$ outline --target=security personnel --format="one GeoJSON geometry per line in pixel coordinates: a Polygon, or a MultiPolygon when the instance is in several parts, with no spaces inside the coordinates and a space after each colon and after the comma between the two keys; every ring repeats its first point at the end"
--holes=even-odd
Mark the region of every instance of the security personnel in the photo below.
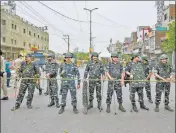
{"type": "Polygon", "coordinates": [[[73,111],[76,115],[77,114],[79,113],[77,107],[76,89],[75,82],[75,78],[77,75],[78,83],[77,87],[79,90],[80,86],[80,75],[79,71],[77,67],[71,60],[73,56],[72,53],[66,53],[65,56],[65,62],[61,64],[59,72],[61,77],[63,78],[61,84],[61,91],[62,89],[61,94],[62,95],[61,102],[61,108],[58,113],[61,114],[63,113],[66,105],[66,99],[68,91],[69,89],[70,91],[72,101],[73,111]]]}
{"type": "MultiPolygon", "coordinates": [[[[133,59],[131,65],[127,66],[125,71],[127,75],[129,75],[132,80],[145,80],[145,75],[143,66],[139,61],[139,57],[138,53],[133,53],[133,59]]],[[[144,82],[132,81],[131,80],[130,87],[130,98],[132,105],[132,109],[136,112],[138,112],[138,110],[136,106],[135,99],[135,92],[139,93],[138,94],[140,106],[141,109],[149,110],[149,108],[148,108],[144,105],[143,92],[143,87],[145,87],[145,83],[144,82]]]]}
{"type": "Polygon", "coordinates": [[[104,67],[102,63],[98,60],[98,53],[94,52],[92,52],[91,57],[91,61],[87,64],[84,74],[84,78],[85,80],[88,76],[89,73],[89,102],[90,102],[87,109],[89,110],[89,109],[93,108],[94,91],[94,90],[96,86],[96,95],[98,104],[98,108],[100,111],[103,110],[101,103],[102,98],[101,93],[101,78],[104,77],[105,73],[104,67]]]}
{"type": "Polygon", "coordinates": [[[47,71],[46,75],[46,78],[48,78],[49,96],[50,94],[51,101],[48,105],[48,107],[50,107],[56,104],[56,105],[57,108],[61,107],[59,105],[58,90],[58,85],[57,81],[56,77],[57,79],[58,69],[58,65],[55,61],[55,57],[54,54],[50,54],[49,53],[48,58],[50,58],[51,61],[48,67],[51,68],[47,71]]]}
{"type": "Polygon", "coordinates": [[[116,91],[118,103],[119,103],[119,110],[123,111],[121,112],[126,112],[126,111],[122,105],[122,87],[124,84],[124,74],[123,67],[120,62],[119,60],[118,62],[118,55],[117,53],[113,53],[111,54],[112,62],[109,62],[106,67],[106,73],[107,77],[111,80],[109,81],[108,82],[107,99],[106,98],[107,108],[106,112],[109,113],[110,113],[110,105],[112,100],[112,96],[114,92],[115,91],[116,91]],[[118,80],[122,80],[121,81],[117,81],[118,80]],[[116,80],[116,81],[112,81],[115,80],[116,80]]]}
{"type": "Polygon", "coordinates": [[[32,108],[32,102],[35,89],[35,86],[34,79],[26,79],[28,78],[34,78],[35,74],[36,75],[39,77],[40,77],[40,73],[38,67],[37,68],[36,64],[32,63],[32,56],[33,55],[29,54],[25,57],[25,62],[22,62],[20,69],[19,68],[20,77],[25,78],[25,79],[22,79],[21,82],[19,91],[16,101],[15,107],[10,110],[13,111],[17,109],[19,109],[24,97],[26,90],[28,89],[27,103],[26,104],[29,110],[30,109],[32,108]]]}
{"type": "Polygon", "coordinates": [[[165,89],[165,109],[172,112],[174,111],[173,109],[169,107],[169,102],[170,88],[171,84],[170,83],[173,77],[174,73],[174,71],[171,66],[167,63],[167,59],[168,59],[167,55],[163,54],[160,57],[160,61],[155,67],[155,72],[154,74],[156,78],[156,80],[158,80],[157,84],[156,82],[156,94],[155,103],[156,105],[155,112],[159,112],[159,106],[161,99],[162,91],[163,93],[165,89]],[[158,81],[162,81],[163,82],[160,82],[158,81]]]}
{"type": "Polygon", "coordinates": [[[152,73],[152,66],[149,64],[147,55],[142,55],[142,59],[141,57],[144,68],[145,76],[146,79],[145,80],[147,81],[145,87],[147,97],[149,102],[152,103],[153,103],[151,96],[151,89],[150,80],[152,73]]]}

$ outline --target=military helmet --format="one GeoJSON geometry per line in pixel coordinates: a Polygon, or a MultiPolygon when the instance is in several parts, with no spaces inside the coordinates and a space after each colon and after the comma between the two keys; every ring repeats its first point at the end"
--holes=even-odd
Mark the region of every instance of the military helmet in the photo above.
{"type": "Polygon", "coordinates": [[[144,54],[143,56],[142,54],[142,60],[148,60],[148,56],[144,54]]]}
{"type": "Polygon", "coordinates": [[[96,52],[92,52],[91,55],[91,57],[95,56],[93,57],[98,57],[98,53],[96,52]]]}
{"type": "Polygon", "coordinates": [[[162,54],[160,57],[160,60],[164,59],[168,59],[167,55],[166,54],[162,54]]]}
{"type": "Polygon", "coordinates": [[[113,53],[112,52],[111,57],[117,57],[118,58],[119,57],[117,53],[113,53]]]}
{"type": "Polygon", "coordinates": [[[134,58],[139,56],[139,54],[137,53],[132,53],[131,58],[134,58]]]}
{"type": "Polygon", "coordinates": [[[32,57],[32,54],[28,54],[24,57],[32,57]]]}
{"type": "Polygon", "coordinates": [[[64,56],[65,54],[65,58],[73,58],[73,54],[71,53],[65,53],[64,56]]]}
{"type": "Polygon", "coordinates": [[[55,57],[54,54],[50,53],[50,55],[49,53],[47,57],[50,58],[54,58],[55,57]]]}

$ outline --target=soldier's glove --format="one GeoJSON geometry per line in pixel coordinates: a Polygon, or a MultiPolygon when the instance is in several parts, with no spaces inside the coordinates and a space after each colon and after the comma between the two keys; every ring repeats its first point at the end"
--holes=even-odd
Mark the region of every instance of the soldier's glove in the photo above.
{"type": "Polygon", "coordinates": [[[65,71],[63,70],[60,74],[61,77],[64,77],[65,71]]]}

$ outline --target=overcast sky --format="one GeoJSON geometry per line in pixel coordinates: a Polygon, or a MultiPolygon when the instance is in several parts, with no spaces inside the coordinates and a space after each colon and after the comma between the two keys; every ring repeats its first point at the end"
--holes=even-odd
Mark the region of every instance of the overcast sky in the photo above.
{"type": "MultiPolygon", "coordinates": [[[[114,43],[118,40],[123,41],[125,37],[130,37],[132,32],[136,31],[137,26],[150,26],[155,25],[157,19],[156,15],[157,11],[154,1],[134,1],[130,2],[126,1],[123,2],[121,1],[71,1],[45,1],[41,3],[43,3],[55,10],[67,16],[78,20],[85,21],[89,21],[89,12],[82,9],[86,7],[90,9],[97,8],[99,9],[92,12],[92,22],[97,22],[92,24],[92,37],[96,37],[93,40],[93,45],[95,45],[95,51],[102,52],[107,45],[108,47],[110,38],[112,38],[112,42],[114,43]],[[110,21],[106,20],[105,18],[112,20],[110,21]]],[[[62,53],[67,51],[67,43],[62,39],[64,34],[70,34],[70,50],[72,51],[74,48],[79,47],[80,51],[85,50],[83,51],[88,52],[89,44],[89,35],[90,37],[89,23],[82,23],[73,21],[66,18],[56,13],[45,7],[36,1],[31,1],[25,2],[29,5],[27,9],[23,4],[17,1],[17,14],[35,25],[40,27],[46,25],[48,26],[49,38],[49,49],[50,49],[58,53],[62,53]],[[31,7],[43,17],[45,21],[44,21],[33,13],[31,7]],[[33,18],[30,17],[32,14],[33,18]]],[[[169,2],[165,3],[168,4],[169,2]]]]}

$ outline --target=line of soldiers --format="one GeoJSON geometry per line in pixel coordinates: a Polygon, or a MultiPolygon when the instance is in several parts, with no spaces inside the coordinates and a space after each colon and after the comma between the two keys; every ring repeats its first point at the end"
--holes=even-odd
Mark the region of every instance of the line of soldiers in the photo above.
{"type": "MultiPolygon", "coordinates": [[[[130,96],[130,100],[132,105],[132,109],[136,112],[138,112],[135,100],[135,94],[137,91],[139,99],[140,108],[145,110],[149,110],[144,103],[143,88],[146,87],[147,96],[150,103],[152,103],[150,81],[151,76],[152,72],[152,67],[148,64],[148,60],[146,55],[142,56],[142,61],[137,53],[133,53],[130,64],[129,62],[124,70],[123,67],[118,59],[119,55],[113,52],[111,56],[112,62],[109,62],[105,67],[102,63],[98,58],[98,53],[93,52],[91,56],[91,60],[87,64],[84,74],[83,91],[83,98],[84,112],[86,115],[89,109],[93,108],[94,90],[96,88],[97,107],[100,111],[103,110],[102,105],[102,95],[103,81],[108,77],[108,84],[107,97],[106,101],[107,107],[106,112],[110,113],[111,109],[110,108],[113,93],[116,92],[119,105],[119,111],[126,112],[122,104],[122,88],[124,84],[125,77],[129,77],[130,81],[129,86],[130,96]],[[134,80],[146,80],[146,82],[140,82],[134,80]],[[89,83],[86,81],[89,80],[89,83]]],[[[73,113],[78,114],[77,104],[76,89],[80,89],[80,74],[77,66],[70,60],[74,57],[72,53],[66,53],[64,61],[60,66],[60,70],[58,64],[54,60],[54,55],[49,54],[48,59],[48,63],[45,69],[46,73],[45,77],[47,78],[48,91],[51,101],[47,107],[50,107],[56,104],[57,108],[61,107],[58,113],[61,114],[63,113],[65,109],[68,90],[70,90],[71,97],[71,101],[73,108],[73,113]],[[58,74],[58,68],[59,70],[59,74],[62,79],[60,93],[62,97],[61,99],[61,103],[59,106],[58,89],[58,84],[56,78],[58,74]],[[77,88],[75,79],[77,76],[77,88]]],[[[165,109],[170,111],[174,111],[169,106],[170,81],[173,77],[173,70],[170,65],[167,64],[167,59],[168,59],[166,55],[161,55],[159,63],[155,66],[155,70],[156,70],[154,74],[158,82],[156,84],[156,97],[155,102],[156,106],[155,111],[159,113],[159,106],[161,99],[161,95],[164,89],[165,91],[165,109]]],[[[27,100],[27,106],[30,110],[33,97],[35,87],[34,86],[34,81],[31,79],[23,79],[20,87],[19,92],[15,106],[12,110],[19,108],[25,94],[26,88],[29,90],[27,100]]],[[[40,73],[36,64],[31,62],[31,56],[30,54],[26,56],[26,62],[22,64],[19,71],[22,78],[32,78],[36,75],[36,77],[40,77],[40,73]]]]}

